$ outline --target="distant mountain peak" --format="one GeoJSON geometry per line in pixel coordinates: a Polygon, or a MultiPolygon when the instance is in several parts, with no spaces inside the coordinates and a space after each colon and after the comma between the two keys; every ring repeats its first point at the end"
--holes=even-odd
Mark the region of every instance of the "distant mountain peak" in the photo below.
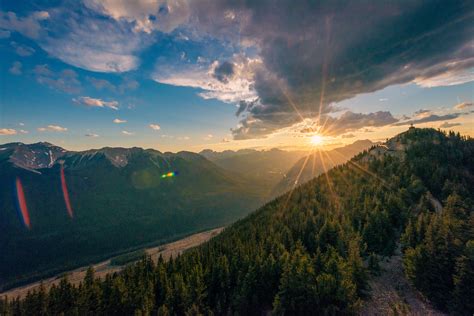
{"type": "Polygon", "coordinates": [[[63,156],[68,152],[65,149],[47,142],[41,142],[30,144],[26,144],[19,142],[1,145],[0,147],[4,150],[10,150],[9,157],[9,161],[16,166],[22,168],[29,170],[33,170],[52,167],[57,159],[63,156]]]}

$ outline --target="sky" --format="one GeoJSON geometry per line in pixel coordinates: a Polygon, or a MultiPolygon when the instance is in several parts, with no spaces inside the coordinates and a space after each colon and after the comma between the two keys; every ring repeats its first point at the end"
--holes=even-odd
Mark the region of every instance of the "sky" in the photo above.
{"type": "Polygon", "coordinates": [[[383,140],[405,130],[410,126],[442,128],[474,137],[474,1],[324,1],[140,0],[24,1],[0,0],[0,143],[47,141],[71,150],[81,150],[111,146],[154,148],[163,151],[199,151],[205,148],[216,150],[277,147],[290,150],[310,148],[316,136],[318,146],[333,148],[362,139],[383,140]]]}

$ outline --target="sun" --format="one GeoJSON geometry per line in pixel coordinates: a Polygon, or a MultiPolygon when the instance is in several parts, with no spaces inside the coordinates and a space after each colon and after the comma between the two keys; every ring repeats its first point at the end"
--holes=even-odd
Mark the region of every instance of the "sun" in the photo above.
{"type": "Polygon", "coordinates": [[[311,145],[316,146],[318,146],[322,144],[324,140],[322,136],[320,135],[315,135],[311,137],[310,140],[311,145]]]}

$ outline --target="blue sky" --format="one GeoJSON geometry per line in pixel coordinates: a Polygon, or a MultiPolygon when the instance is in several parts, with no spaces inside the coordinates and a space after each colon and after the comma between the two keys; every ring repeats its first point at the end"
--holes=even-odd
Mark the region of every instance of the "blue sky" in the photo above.
{"type": "Polygon", "coordinates": [[[107,146],[150,147],[165,151],[213,149],[219,150],[252,147],[306,148],[312,136],[322,135],[326,146],[335,146],[364,138],[383,139],[403,130],[413,121],[416,125],[449,128],[474,136],[473,110],[474,50],[469,19],[473,7],[446,4],[445,14],[437,16],[429,5],[419,3],[408,5],[376,5],[374,15],[367,23],[362,23],[355,8],[343,9],[328,3],[316,8],[303,1],[290,9],[270,3],[238,5],[225,2],[175,0],[129,1],[40,1],[22,2],[1,0],[0,20],[0,143],[15,141],[29,142],[46,141],[77,150],[107,146]],[[387,31],[387,24],[398,27],[402,22],[409,27],[387,31]],[[276,26],[274,17],[283,17],[280,22],[276,26]],[[355,29],[349,37],[339,36],[355,29]],[[429,17],[431,23],[419,23],[429,17]]]}

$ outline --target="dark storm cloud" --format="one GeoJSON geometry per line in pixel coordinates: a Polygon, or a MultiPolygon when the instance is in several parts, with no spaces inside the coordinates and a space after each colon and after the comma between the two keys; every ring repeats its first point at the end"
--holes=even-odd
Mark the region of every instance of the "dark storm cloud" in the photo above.
{"type": "MultiPolygon", "coordinates": [[[[474,30],[473,11],[474,1],[351,1],[230,1],[226,2],[201,1],[196,12],[210,16],[223,16],[218,12],[233,12],[232,26],[239,19],[239,40],[255,44],[264,63],[255,76],[255,88],[261,102],[245,110],[246,116],[239,127],[233,130],[234,137],[239,138],[263,137],[277,129],[299,122],[304,118],[331,111],[330,103],[348,99],[358,94],[375,91],[394,84],[426,79],[449,72],[453,73],[474,66],[474,56],[472,47],[474,30]]],[[[214,24],[214,29],[225,30],[224,18],[215,20],[202,18],[202,24],[214,24]]]]}
{"type": "Polygon", "coordinates": [[[447,120],[451,120],[457,118],[462,114],[459,113],[451,113],[453,114],[439,115],[433,114],[423,118],[400,122],[393,125],[400,126],[414,124],[418,124],[432,122],[447,120]]]}
{"type": "Polygon", "coordinates": [[[213,77],[217,79],[219,81],[227,84],[230,78],[231,80],[235,73],[234,64],[230,62],[226,61],[224,61],[224,62],[218,65],[214,70],[213,77]]]}
{"type": "Polygon", "coordinates": [[[393,117],[391,113],[387,111],[381,111],[365,114],[348,111],[344,113],[344,114],[337,118],[333,118],[329,117],[325,123],[325,128],[322,129],[322,133],[326,135],[337,135],[351,131],[360,129],[364,127],[379,127],[389,125],[399,121],[393,117]]]}
{"type": "Polygon", "coordinates": [[[459,126],[463,124],[459,123],[455,123],[445,122],[438,127],[443,128],[450,128],[455,126],[459,126]]]}

